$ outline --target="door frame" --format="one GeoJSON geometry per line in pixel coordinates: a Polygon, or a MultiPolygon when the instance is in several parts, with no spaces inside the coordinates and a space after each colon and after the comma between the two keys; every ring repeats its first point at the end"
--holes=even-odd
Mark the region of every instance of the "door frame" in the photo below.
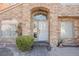
{"type": "MultiPolygon", "coordinates": [[[[48,17],[46,21],[47,21],[48,25],[48,42],[50,45],[50,20],[49,16],[50,16],[48,12],[47,18],[48,17]]],[[[32,18],[33,15],[31,13],[30,22],[30,29],[31,29],[30,33],[33,37],[33,24],[34,20],[32,18]]]]}

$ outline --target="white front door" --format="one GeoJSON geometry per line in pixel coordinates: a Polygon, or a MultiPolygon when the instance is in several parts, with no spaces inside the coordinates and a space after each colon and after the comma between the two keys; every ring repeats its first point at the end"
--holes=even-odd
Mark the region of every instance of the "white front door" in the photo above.
{"type": "Polygon", "coordinates": [[[48,24],[44,21],[39,21],[38,24],[38,29],[37,40],[40,41],[48,41],[48,24]]]}
{"type": "Polygon", "coordinates": [[[42,13],[39,13],[34,15],[33,16],[34,23],[33,21],[34,27],[33,31],[34,33],[35,41],[48,41],[48,26],[47,15],[46,15],[42,13]]]}

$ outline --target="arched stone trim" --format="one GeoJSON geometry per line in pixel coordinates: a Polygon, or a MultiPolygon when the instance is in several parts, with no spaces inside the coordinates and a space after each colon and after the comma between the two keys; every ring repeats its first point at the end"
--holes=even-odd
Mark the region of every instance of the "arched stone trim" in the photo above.
{"type": "Polygon", "coordinates": [[[35,7],[31,9],[32,13],[36,12],[37,11],[43,11],[47,13],[49,12],[49,9],[45,7],[35,7]]]}
{"type": "Polygon", "coordinates": [[[35,7],[31,9],[31,14],[32,16],[38,14],[42,14],[46,16],[47,16],[48,19],[49,13],[49,9],[45,7],[35,7]]]}

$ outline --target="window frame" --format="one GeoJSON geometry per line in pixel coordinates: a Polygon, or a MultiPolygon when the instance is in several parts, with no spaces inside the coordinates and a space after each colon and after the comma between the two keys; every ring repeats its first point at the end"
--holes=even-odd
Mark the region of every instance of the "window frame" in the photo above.
{"type": "Polygon", "coordinates": [[[4,19],[1,23],[1,38],[14,38],[17,37],[16,29],[17,30],[17,24],[16,23],[12,23],[12,21],[11,20],[6,20],[6,23],[4,19]],[[3,30],[2,28],[3,28],[3,25],[5,29],[8,29],[8,30],[3,30]],[[9,32],[9,34],[5,34],[9,32]],[[14,27],[16,28],[13,30],[14,27]],[[10,21],[8,22],[8,21],[10,21]],[[7,32],[5,33],[5,32],[7,32]],[[6,27],[6,28],[5,27],[6,27]],[[12,33],[13,33],[13,34],[12,33]],[[15,33],[15,34],[14,34],[15,33]]]}

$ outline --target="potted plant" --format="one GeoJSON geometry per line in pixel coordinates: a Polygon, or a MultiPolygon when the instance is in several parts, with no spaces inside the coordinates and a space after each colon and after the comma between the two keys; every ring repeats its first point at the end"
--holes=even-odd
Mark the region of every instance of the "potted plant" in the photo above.
{"type": "Polygon", "coordinates": [[[59,47],[63,47],[63,43],[62,45],[63,42],[63,39],[59,39],[58,46],[59,47]]]}

